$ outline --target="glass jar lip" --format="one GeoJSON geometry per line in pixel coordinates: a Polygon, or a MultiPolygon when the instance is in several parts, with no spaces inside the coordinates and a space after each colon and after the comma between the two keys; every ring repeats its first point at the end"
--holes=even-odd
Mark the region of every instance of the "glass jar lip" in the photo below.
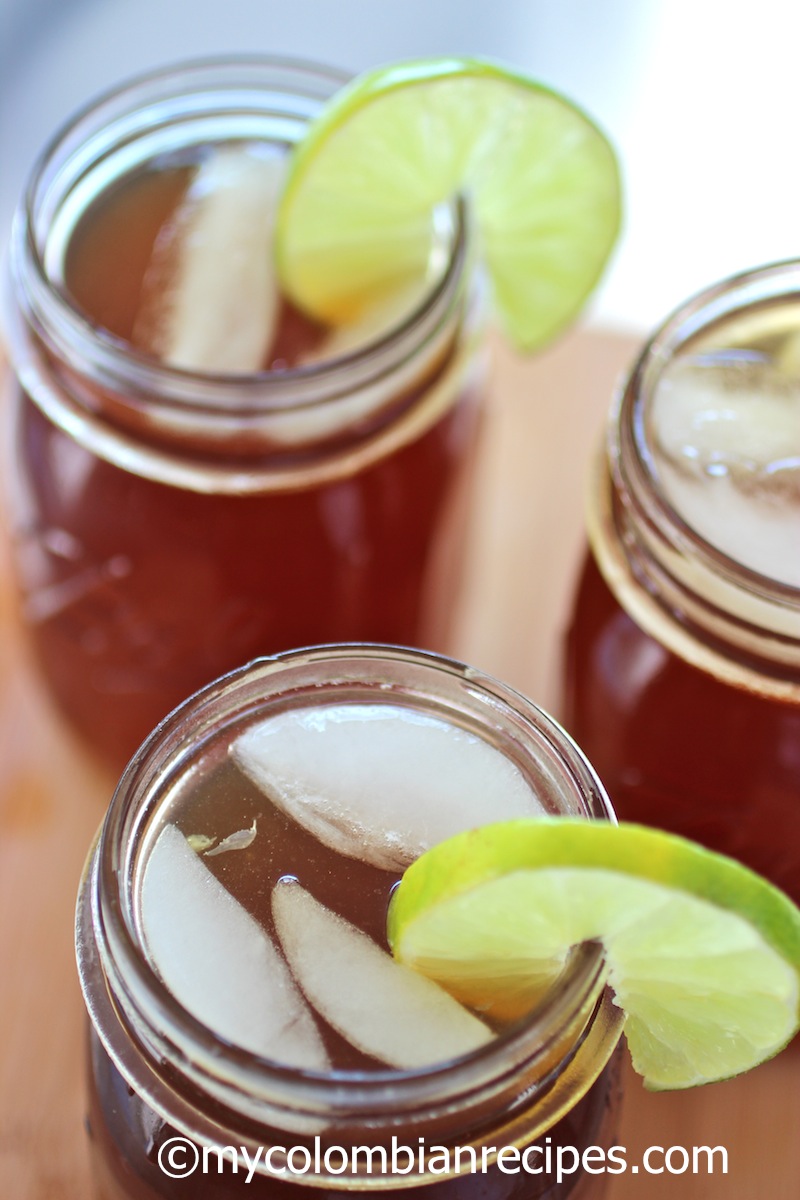
{"type": "MultiPolygon", "coordinates": [[[[235,75],[275,71],[303,79],[324,81],[324,92],[301,94],[320,104],[353,77],[340,69],[294,57],[235,54],[191,59],[134,76],[88,101],[63,123],[44,148],[34,166],[15,221],[11,244],[10,269],[18,293],[24,300],[26,318],[32,318],[37,331],[56,351],[67,344],[71,361],[95,362],[100,382],[120,381],[138,397],[157,398],[158,407],[184,415],[220,410],[230,417],[302,409],[330,399],[334,400],[356,387],[376,383],[414,355],[434,334],[455,305],[468,264],[471,237],[468,207],[463,197],[455,197],[451,205],[454,231],[445,268],[424,292],[419,302],[379,335],[352,350],[315,363],[247,373],[197,372],[161,363],[94,322],[61,292],[47,269],[43,245],[37,231],[39,207],[48,190],[48,171],[85,125],[144,89],[161,82],[174,85],[168,94],[177,99],[181,82],[194,80],[197,94],[223,94],[236,88],[235,75]],[[221,71],[231,75],[227,83],[211,84],[221,71]]],[[[271,90],[293,95],[288,79],[271,90]]],[[[74,155],[82,145],[79,140],[70,152],[74,155]]],[[[123,115],[131,115],[137,108],[132,105],[123,115]]],[[[100,125],[85,132],[95,136],[100,125]]]]}
{"type": "Polygon", "coordinates": [[[733,274],[700,290],[673,310],[645,343],[616,395],[607,429],[607,445],[611,474],[619,491],[656,529],[665,531],[678,548],[703,564],[709,573],[744,594],[800,614],[800,587],[768,576],[728,555],[699,534],[670,502],[663,491],[646,433],[645,406],[666,367],[697,334],[737,311],[797,294],[800,299],[800,259],[786,259],[733,274]]]}
{"type": "Polygon", "coordinates": [[[413,1103],[444,1086],[457,1095],[508,1070],[509,1058],[522,1063],[555,1042],[565,1012],[572,1016],[590,1001],[599,1002],[605,980],[602,948],[590,943],[576,948],[560,978],[533,1013],[474,1052],[457,1059],[414,1070],[330,1071],[324,1073],[285,1066],[225,1041],[185,1010],[157,977],[127,919],[120,881],[123,868],[117,853],[127,827],[128,808],[144,783],[155,752],[170,739],[180,747],[179,728],[186,719],[197,715],[227,687],[240,685],[257,675],[271,675],[301,664],[344,662],[354,658],[376,662],[405,661],[461,678],[494,702],[513,707],[538,734],[565,751],[563,757],[593,802],[592,818],[616,820],[600,780],[571,738],[555,721],[524,696],[490,676],[451,658],[402,647],[365,642],[303,648],[256,659],[206,686],[172,712],[146,740],[128,764],[113,797],[94,854],[88,885],[91,890],[92,921],[100,935],[100,952],[126,982],[135,981],[137,996],[145,998],[145,1018],[158,1030],[181,1028],[207,1060],[218,1059],[220,1045],[225,1048],[225,1062],[242,1092],[274,1095],[276,1089],[285,1096],[320,1106],[330,1102],[333,1095],[346,1096],[349,1111],[372,1111],[381,1103],[394,1109],[413,1103]]]}

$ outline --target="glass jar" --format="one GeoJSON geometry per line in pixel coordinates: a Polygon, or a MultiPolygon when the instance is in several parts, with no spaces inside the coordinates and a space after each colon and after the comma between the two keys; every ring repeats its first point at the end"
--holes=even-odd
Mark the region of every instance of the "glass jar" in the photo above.
{"type": "Polygon", "coordinates": [[[557,983],[528,1017],[465,1057],[417,1070],[296,1070],[240,1049],[191,1016],[167,990],[148,960],[141,910],[142,879],[154,841],[176,808],[184,780],[201,786],[245,724],[298,706],[354,703],[402,705],[414,715],[435,715],[478,736],[511,760],[547,811],[613,820],[606,795],[583,756],[552,720],[511,689],[457,662],[420,652],[380,646],[339,646],[297,651],[252,663],[207,687],[173,713],[136,754],[121,779],[83,879],[76,918],[79,972],[91,1023],[89,1124],[99,1200],[156,1200],[183,1191],[197,1197],[271,1196],[302,1197],[307,1187],[398,1192],[424,1185],[428,1195],[598,1197],[604,1189],[596,1153],[586,1170],[577,1158],[588,1146],[607,1147],[614,1128],[622,1015],[605,989],[602,956],[595,944],[576,948],[557,983]],[[461,1157],[462,1175],[415,1164],[400,1175],[341,1168],[341,1156],[326,1166],[325,1147],[390,1146],[392,1137],[405,1146],[475,1147],[479,1165],[482,1146],[542,1147],[529,1155],[530,1170],[505,1173],[488,1158],[488,1173],[469,1173],[470,1156],[461,1157]],[[213,1149],[234,1146],[262,1158],[249,1185],[229,1161],[220,1177],[213,1149]],[[303,1147],[292,1160],[307,1170],[292,1177],[276,1177],[287,1160],[277,1149],[265,1169],[266,1149],[303,1147]],[[557,1148],[562,1147],[563,1180],[556,1180],[557,1148]],[[315,1138],[321,1138],[321,1158],[314,1162],[315,1138]]]}
{"type": "MultiPolygon", "coordinates": [[[[133,346],[127,335],[132,317],[111,314],[103,327],[69,290],[73,243],[84,236],[82,221],[103,223],[102,202],[163,164],[190,165],[207,147],[239,143],[289,147],[344,79],[337,73],[287,62],[243,59],[199,64],[141,79],[84,110],[50,145],[36,168],[11,241],[7,312],[9,350],[16,377],[11,391],[10,516],[23,611],[47,682],[64,712],[93,745],[120,767],[159,718],[202,684],[253,656],[314,642],[367,639],[447,649],[464,543],[466,499],[476,443],[485,372],[480,301],[471,275],[463,215],[456,210],[442,271],[415,309],[380,336],[341,358],[249,374],[212,375],[171,368],[133,346]]],[[[130,236],[98,242],[98,273],[81,290],[109,291],[120,273],[132,269],[135,208],[129,216],[130,236]]]]}
{"type": "Polygon", "coordinates": [[[612,795],[619,817],[666,827],[741,859],[800,901],[800,853],[797,836],[800,792],[800,548],[796,533],[800,502],[800,458],[780,450],[777,460],[758,464],[759,442],[772,425],[772,412],[795,429],[800,382],[794,352],[800,321],[800,264],[782,263],[734,277],[692,299],[669,318],[644,349],[612,412],[607,445],[592,480],[588,519],[590,550],[582,573],[567,643],[565,724],[586,751],[612,795]],[[682,436],[683,452],[704,459],[701,473],[687,465],[675,476],[658,444],[660,424],[695,402],[684,387],[707,379],[710,389],[707,413],[693,411],[691,432],[682,436]],[[703,448],[701,428],[745,419],[750,431],[733,454],[720,443],[703,448]],[[781,483],[762,503],[760,489],[780,472],[781,483]],[[751,402],[770,407],[753,421],[745,411],[751,402]]]}

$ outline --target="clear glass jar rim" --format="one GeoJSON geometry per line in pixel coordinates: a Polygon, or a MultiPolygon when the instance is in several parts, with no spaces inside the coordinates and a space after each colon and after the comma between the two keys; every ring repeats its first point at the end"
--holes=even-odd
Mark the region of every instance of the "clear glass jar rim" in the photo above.
{"type": "MultiPolygon", "coordinates": [[[[244,375],[197,373],[159,363],[88,320],[54,284],[47,269],[37,230],[40,209],[54,185],[50,174],[61,153],[75,154],[104,128],[103,117],[155,86],[163,84],[163,100],[192,96],[238,94],[237,75],[250,80],[249,91],[257,92],[255,77],[263,73],[263,91],[303,97],[319,105],[350,78],[345,72],[287,57],[235,55],[189,61],[137,76],[91,100],[58,130],[37,160],[12,233],[10,273],[26,319],[58,351],[65,349],[72,365],[94,364],[87,377],[107,385],[118,383],[122,389],[181,415],[222,411],[226,418],[301,409],[339,398],[356,388],[374,383],[406,361],[435,334],[456,304],[467,265],[470,238],[467,205],[458,197],[454,202],[454,234],[447,265],[417,306],[381,335],[349,353],[318,363],[244,375]],[[322,80],[320,93],[293,91],[288,81],[295,72],[299,80],[322,80]],[[282,82],[270,85],[269,72],[277,72],[282,82]],[[181,90],[188,81],[194,81],[193,91],[181,90]]],[[[115,116],[118,121],[150,106],[132,103],[115,116]]],[[[311,120],[309,114],[295,114],[295,119],[311,120]]]]}
{"type": "Polygon", "coordinates": [[[800,294],[800,260],[791,259],[737,273],[698,292],[674,310],[646,342],[615,399],[607,428],[608,455],[614,484],[630,506],[669,538],[679,549],[701,562],[709,573],[745,593],[800,614],[800,588],[762,574],[726,554],[696,532],[666,498],[652,464],[652,454],[647,440],[644,408],[665,368],[700,331],[745,308],[800,294]]]}
{"type": "MultiPolygon", "coordinates": [[[[399,647],[349,643],[341,646],[311,647],[256,660],[207,686],[173,712],[154,732],[129,763],[112,800],[96,852],[88,886],[92,889],[92,919],[100,941],[101,959],[112,965],[122,983],[135,981],[137,995],[146,997],[146,1019],[159,1028],[181,1027],[207,1056],[219,1055],[220,1039],[193,1017],[168,992],[151,967],[131,927],[120,890],[121,854],[131,805],[158,776],[158,751],[172,742],[173,752],[184,743],[179,732],[185,720],[198,718],[227,687],[243,687],[256,676],[273,676],[307,664],[345,662],[355,658],[372,662],[405,662],[457,677],[495,703],[514,709],[540,738],[556,750],[594,810],[590,815],[602,819],[615,819],[602,786],[584,756],[558,724],[515,690],[455,660],[399,647]]],[[[334,1097],[347,1100],[348,1111],[366,1113],[421,1103],[445,1089],[448,1095],[467,1093],[508,1071],[510,1062],[522,1063],[552,1042],[561,1023],[603,990],[602,952],[598,946],[578,947],[560,981],[528,1019],[463,1059],[414,1071],[334,1072],[322,1074],[286,1067],[225,1043],[226,1062],[241,1090],[308,1103],[315,1109],[325,1109],[334,1097]]]]}

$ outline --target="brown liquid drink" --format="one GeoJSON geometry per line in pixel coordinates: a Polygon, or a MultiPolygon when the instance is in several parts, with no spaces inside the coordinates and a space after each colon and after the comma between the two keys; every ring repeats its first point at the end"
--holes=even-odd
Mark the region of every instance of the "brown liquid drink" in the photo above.
{"type": "Polygon", "coordinates": [[[420,653],[377,647],[330,647],[267,659],[217,682],[177,711],[143,748],[123,777],[82,888],[78,917],[78,963],[91,1020],[90,1124],[100,1200],[152,1200],[178,1193],[200,1197],[297,1196],[322,1187],[449,1195],[598,1197],[604,1180],[575,1161],[587,1146],[607,1146],[612,1132],[621,1016],[605,995],[599,951],[588,946],[573,952],[558,982],[521,1022],[504,1029],[463,1008],[437,986],[394,962],[386,952],[385,925],[389,895],[404,866],[430,844],[459,829],[512,816],[559,812],[603,818],[608,805],[588,765],[555,725],[515,693],[470,669],[420,653]],[[536,1171],[505,1173],[489,1158],[481,1171],[483,1146],[530,1146],[550,1147],[551,1162],[536,1171]],[[388,1153],[388,1168],[337,1165],[356,1145],[388,1153]],[[203,1170],[202,1148],[238,1147],[219,1175],[216,1158],[203,1170]],[[417,1157],[464,1147],[459,1165],[437,1171],[432,1157],[417,1157]],[[407,1169],[392,1170],[392,1148],[399,1143],[415,1150],[407,1169]],[[260,1149],[273,1152],[245,1183],[245,1161],[260,1149]],[[183,1176],[169,1148],[198,1163],[183,1176]],[[308,1170],[284,1173],[307,1154],[308,1170]],[[556,1150],[566,1168],[557,1179],[556,1150]]]}
{"type": "MultiPolygon", "coordinates": [[[[357,638],[446,647],[458,585],[465,528],[465,503],[478,429],[484,363],[467,274],[464,231],[456,217],[451,240],[436,249],[443,263],[421,296],[348,346],[302,317],[277,295],[264,354],[244,370],[184,365],[203,361],[204,336],[174,364],[161,358],[175,263],[172,235],[191,236],[199,181],[229,154],[252,165],[278,161],[341,79],[310,68],[243,62],[192,68],[143,81],[82,114],[52,147],[37,170],[12,254],[11,353],[19,380],[12,394],[11,517],[24,612],[48,683],[60,706],[94,746],[119,765],[157,720],[200,684],[257,654],[309,643],[357,638]]],[[[247,304],[222,338],[224,349],[251,314],[247,304]]]]}
{"type": "Polygon", "coordinates": [[[710,847],[721,849],[780,884],[798,903],[800,896],[800,851],[798,847],[798,766],[789,749],[800,744],[800,710],[797,704],[729,685],[664,649],[622,610],[590,557],[584,566],[569,643],[567,722],[577,739],[591,744],[599,773],[613,791],[620,813],[628,820],[665,825],[710,847]],[[634,686],[620,687],[621,681],[634,681],[647,663],[646,698],[634,686]]]}
{"type": "Polygon", "coordinates": [[[800,387],[796,264],[785,264],[736,278],[689,303],[670,320],[647,347],[623,393],[610,436],[608,461],[597,472],[589,523],[592,553],[584,568],[568,640],[565,723],[586,750],[612,793],[621,818],[665,826],[742,860],[800,900],[800,854],[797,835],[800,812],[800,670],[800,387]]]}

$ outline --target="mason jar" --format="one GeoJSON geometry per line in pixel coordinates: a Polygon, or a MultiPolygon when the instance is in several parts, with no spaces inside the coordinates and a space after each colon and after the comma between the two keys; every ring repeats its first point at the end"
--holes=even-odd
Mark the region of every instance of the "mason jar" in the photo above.
{"type": "Polygon", "coordinates": [[[92,745],[120,767],[157,720],[203,683],[253,656],[314,642],[368,639],[446,649],[458,592],[467,501],[485,374],[482,310],[461,207],[447,211],[438,269],[411,308],[347,352],[319,348],[319,331],[283,298],[278,340],[317,348],[309,357],[279,357],[257,370],[220,374],[168,365],[140,344],[134,310],[158,243],[187,180],[212,151],[232,146],[287,151],[344,80],[337,72],[296,63],[247,58],[194,64],[142,78],[86,108],[55,138],[38,162],[14,227],[6,292],[6,327],[12,366],[6,488],[22,609],[43,674],[59,706],[92,745]]]}
{"type": "Polygon", "coordinates": [[[565,724],[586,751],[612,795],[620,818],[663,826],[740,859],[800,899],[800,569],[800,263],[785,262],[742,274],[708,289],[678,309],[645,346],[612,411],[606,445],[593,474],[588,509],[589,552],[583,568],[567,642],[565,724]]]}
{"type": "MultiPolygon", "coordinates": [[[[199,1019],[194,996],[164,984],[171,965],[155,955],[147,877],[165,829],[216,829],[220,812],[237,805],[235,823],[249,820],[246,778],[230,779],[230,749],[252,725],[313,708],[315,729],[331,706],[359,706],[400,708],[414,736],[424,740],[426,724],[443,721],[460,738],[475,739],[520,781],[544,812],[613,821],[609,802],[592,768],[559,726],[521,695],[475,670],[436,655],[385,646],[348,645],[301,650],[255,661],[199,691],[152,734],[126,768],[85,871],[77,911],[77,960],[90,1022],[89,1126],[98,1200],[155,1200],[179,1194],[196,1197],[279,1196],[294,1200],[328,1189],[445,1196],[597,1198],[604,1190],[603,1157],[614,1139],[622,1013],[610,999],[600,947],[590,943],[573,950],[560,976],[525,1016],[509,1024],[472,1052],[408,1069],[390,1069],[373,1061],[302,1069],[280,1064],[199,1019]],[[397,1170],[368,1169],[363,1156],[353,1166],[352,1147],[394,1147],[410,1149],[397,1170]],[[451,1169],[442,1169],[441,1150],[452,1151],[451,1169]],[[247,1160],[258,1165],[246,1183],[247,1160]]],[[[264,795],[254,797],[252,835],[227,840],[219,857],[204,859],[202,891],[208,893],[207,865],[248,910],[258,914],[288,876],[338,906],[353,902],[359,911],[347,917],[385,940],[386,904],[394,882],[390,871],[379,888],[360,885],[361,859],[343,856],[332,867],[306,833],[298,844],[292,820],[271,818],[264,795]]],[[[193,901],[172,875],[161,930],[193,901]]],[[[203,924],[196,944],[182,926],[180,954],[214,955],[212,932],[203,924]]],[[[196,833],[185,837],[181,855],[204,855],[213,840],[196,833]]],[[[236,989],[232,970],[219,967],[207,987],[236,989]]],[[[420,755],[408,752],[399,770],[400,777],[420,755]]],[[[328,828],[342,826],[330,800],[328,828]]]]}

